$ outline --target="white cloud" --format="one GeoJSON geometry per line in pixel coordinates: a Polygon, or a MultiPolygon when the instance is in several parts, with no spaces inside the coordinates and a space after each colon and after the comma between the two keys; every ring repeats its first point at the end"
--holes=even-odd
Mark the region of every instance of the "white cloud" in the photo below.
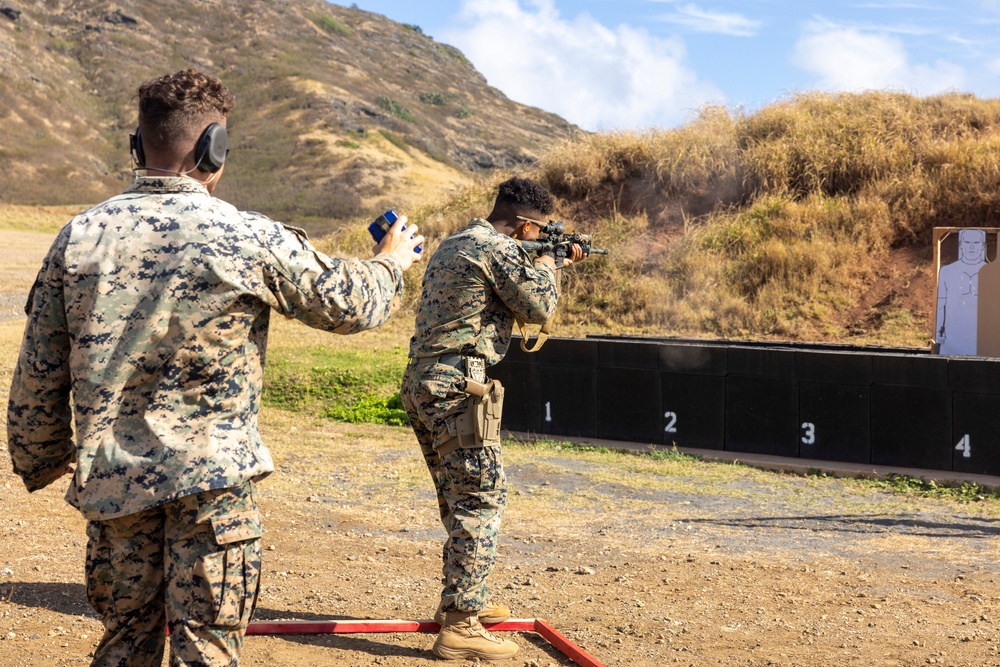
{"type": "Polygon", "coordinates": [[[921,95],[929,95],[962,88],[966,82],[966,72],[962,67],[945,61],[938,61],[932,64],[912,63],[902,41],[892,35],[867,33],[855,28],[822,26],[814,28],[798,40],[794,48],[792,61],[794,65],[816,76],[815,86],[824,90],[851,91],[874,90],[896,90],[921,95]]]}
{"type": "Polygon", "coordinates": [[[700,32],[722,34],[746,37],[753,36],[761,25],[761,21],[751,20],[739,14],[731,14],[712,12],[703,9],[693,4],[688,4],[678,8],[674,13],[658,17],[662,21],[683,26],[700,32]]]}
{"type": "Polygon", "coordinates": [[[705,102],[723,102],[723,94],[713,85],[703,81],[684,63],[686,55],[682,41],[653,37],[647,30],[624,25],[611,29],[584,13],[572,19],[563,18],[550,0],[463,0],[461,11],[452,27],[442,37],[444,41],[457,45],[489,82],[514,100],[551,111],[588,130],[643,129],[653,126],[668,127],[683,123],[705,102]]]}

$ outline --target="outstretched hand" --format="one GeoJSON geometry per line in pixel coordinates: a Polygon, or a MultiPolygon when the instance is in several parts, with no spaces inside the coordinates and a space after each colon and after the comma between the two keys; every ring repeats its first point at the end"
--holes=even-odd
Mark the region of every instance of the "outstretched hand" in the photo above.
{"type": "Polygon", "coordinates": [[[400,263],[402,271],[407,271],[413,264],[421,259],[421,253],[416,252],[416,248],[424,242],[424,236],[419,234],[419,228],[415,225],[406,225],[407,216],[400,216],[392,226],[380,242],[373,247],[373,254],[385,253],[395,258],[400,263]]]}

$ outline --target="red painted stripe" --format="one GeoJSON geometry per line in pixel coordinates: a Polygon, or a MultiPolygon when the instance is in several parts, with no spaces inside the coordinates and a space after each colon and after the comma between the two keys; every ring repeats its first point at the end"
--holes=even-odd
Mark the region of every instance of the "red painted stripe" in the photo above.
{"type": "Polygon", "coordinates": [[[501,623],[487,624],[483,626],[492,631],[507,631],[530,632],[535,632],[536,619],[510,619],[501,623]]]}
{"type": "Polygon", "coordinates": [[[381,633],[402,632],[437,632],[439,628],[438,624],[432,621],[372,620],[350,620],[348,621],[298,621],[252,622],[248,627],[246,635],[318,634],[381,633]]]}
{"type": "Polygon", "coordinates": [[[580,667],[604,667],[602,663],[572,642],[544,620],[536,620],[535,626],[537,632],[565,655],[576,663],[580,667]]]}
{"type": "MultiPolygon", "coordinates": [[[[437,633],[441,627],[433,620],[421,621],[389,620],[345,620],[341,621],[262,621],[249,623],[246,635],[288,635],[321,634],[383,633],[406,632],[437,633]]],[[[492,631],[536,632],[562,653],[573,661],[580,667],[605,667],[602,663],[567,638],[546,621],[537,619],[511,619],[500,623],[485,625],[492,631]]]]}

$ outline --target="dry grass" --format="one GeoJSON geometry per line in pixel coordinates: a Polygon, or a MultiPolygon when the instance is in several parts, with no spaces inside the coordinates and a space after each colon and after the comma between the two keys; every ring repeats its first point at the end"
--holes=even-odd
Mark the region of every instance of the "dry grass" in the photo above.
{"type": "Polygon", "coordinates": [[[86,208],[82,206],[28,206],[4,204],[0,204],[0,229],[44,233],[54,236],[70,219],[86,208]]]}
{"type": "MultiPolygon", "coordinates": [[[[748,115],[709,106],[695,121],[679,129],[578,136],[556,145],[529,174],[545,183],[559,198],[558,216],[576,223],[576,230],[595,233],[595,244],[612,250],[609,258],[595,258],[567,272],[557,326],[562,334],[602,331],[738,338],[772,338],[924,346],[933,295],[907,294],[906,281],[895,268],[900,250],[929,248],[933,226],[990,226],[1000,217],[1000,102],[956,94],[922,99],[900,93],[800,94],[748,115]]],[[[473,215],[486,214],[499,174],[464,190],[460,195],[424,205],[410,214],[431,238],[427,250],[473,215]]],[[[930,262],[908,266],[912,275],[930,276],[930,262]]],[[[329,246],[359,251],[355,240],[329,246]]]]}
{"type": "MultiPolygon", "coordinates": [[[[922,99],[898,93],[822,94],[796,95],[748,116],[709,106],[690,124],[675,130],[576,136],[553,147],[535,167],[519,171],[545,183],[558,197],[556,216],[578,231],[595,233],[595,245],[612,251],[566,271],[556,329],[561,336],[611,332],[704,337],[786,339],[923,346],[928,336],[933,298],[929,247],[933,226],[998,226],[1000,208],[1000,101],[955,94],[922,99]],[[913,277],[921,278],[919,292],[907,286],[913,277]]],[[[415,206],[399,207],[428,236],[425,252],[429,258],[439,241],[474,217],[488,214],[497,183],[512,173],[500,171],[479,178],[455,194],[433,195],[415,206]]],[[[325,251],[367,257],[373,244],[365,231],[370,213],[357,216],[316,244],[325,251]]],[[[419,293],[422,265],[407,275],[407,307],[411,310],[419,293]]],[[[61,225],[70,212],[59,210],[53,217],[61,225]]],[[[12,226],[3,208],[0,226],[12,226]]]]}

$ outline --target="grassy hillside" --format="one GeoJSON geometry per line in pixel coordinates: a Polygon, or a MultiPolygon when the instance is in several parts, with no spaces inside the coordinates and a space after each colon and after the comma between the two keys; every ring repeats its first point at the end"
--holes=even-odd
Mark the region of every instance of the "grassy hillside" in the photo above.
{"type": "MultiPolygon", "coordinates": [[[[566,272],[564,302],[557,317],[556,333],[608,332],[755,339],[783,339],[926,347],[931,336],[933,296],[931,229],[936,226],[1000,226],[1000,101],[955,94],[923,99],[901,94],[798,95],[748,115],[706,107],[694,121],[680,129],[577,137],[558,144],[529,172],[559,195],[559,215],[612,251],[610,257],[593,259],[566,272]]],[[[488,212],[494,185],[506,174],[497,174],[454,197],[416,209],[410,215],[437,239],[462,225],[472,214],[488,212]]],[[[368,241],[352,232],[326,243],[359,252],[368,241]]]]}
{"type": "Polygon", "coordinates": [[[238,101],[229,123],[232,153],[217,195],[237,205],[296,223],[317,232],[335,228],[338,221],[391,206],[411,206],[429,194],[452,192],[470,182],[474,173],[535,162],[546,145],[577,130],[553,114],[513,102],[488,83],[456,48],[436,42],[417,27],[398,24],[380,15],[316,0],[221,0],[210,3],[180,0],[168,3],[113,3],[106,0],[77,0],[73,2],[19,3],[0,19],[0,203],[28,205],[89,204],[121,191],[132,178],[127,147],[136,119],[133,96],[140,82],[187,67],[197,67],[217,75],[235,92],[238,101]]]}

